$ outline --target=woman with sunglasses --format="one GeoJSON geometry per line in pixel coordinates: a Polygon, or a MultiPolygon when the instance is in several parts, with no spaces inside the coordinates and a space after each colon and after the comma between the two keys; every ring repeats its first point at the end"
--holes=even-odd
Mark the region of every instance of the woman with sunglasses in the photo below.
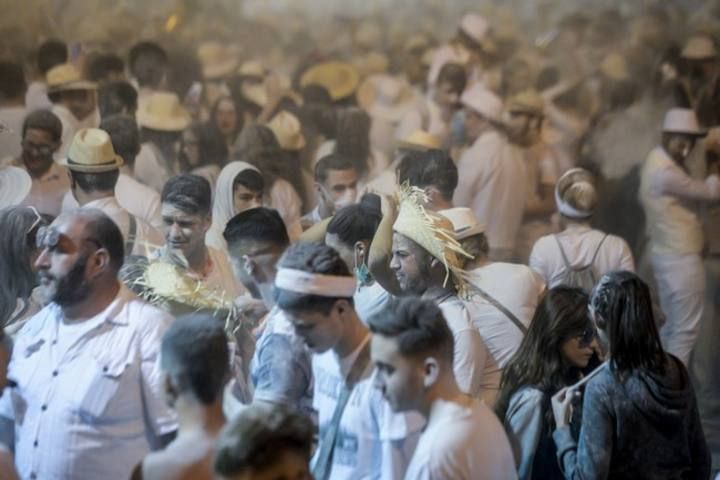
{"type": "Polygon", "coordinates": [[[587,314],[588,295],[578,288],[561,286],[549,290],[542,299],[536,310],[528,331],[516,354],[504,370],[499,397],[496,406],[496,412],[504,424],[518,461],[520,479],[560,479],[564,477],[557,464],[552,436],[555,426],[550,399],[557,391],[577,382],[593,357],[596,345],[594,328],[587,314]]]}
{"type": "Polygon", "coordinates": [[[28,319],[42,308],[42,304],[33,292],[38,283],[33,264],[39,253],[36,244],[35,237],[39,228],[49,222],[33,207],[8,207],[0,211],[0,223],[3,229],[3,233],[0,237],[0,325],[4,326],[7,334],[12,335],[16,333],[28,319]]]}
{"type": "Polygon", "coordinates": [[[590,303],[590,314],[597,327],[599,340],[608,347],[609,359],[586,385],[582,406],[582,423],[577,442],[570,431],[568,420],[572,414],[572,400],[578,396],[575,387],[560,390],[552,399],[556,428],[553,437],[557,446],[557,458],[567,479],[708,479],[710,474],[710,458],[700,422],[696,400],[687,370],[679,360],[663,350],[654,319],[649,290],[646,284],[633,273],[622,271],[605,274],[593,291],[590,303]]]}

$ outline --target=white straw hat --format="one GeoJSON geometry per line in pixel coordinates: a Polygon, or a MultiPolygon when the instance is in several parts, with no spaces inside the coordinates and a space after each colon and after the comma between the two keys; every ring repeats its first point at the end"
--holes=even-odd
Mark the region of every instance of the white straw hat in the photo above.
{"type": "Polygon", "coordinates": [[[480,223],[472,209],[465,207],[458,207],[439,211],[438,213],[442,215],[452,223],[456,240],[462,240],[475,235],[483,233],[485,229],[484,225],[480,223]]]}
{"type": "Polygon", "coordinates": [[[702,129],[693,110],[682,108],[672,108],[666,113],[663,124],[663,132],[672,133],[679,133],[698,136],[704,136],[707,134],[706,130],[702,129]]]}
{"type": "Polygon", "coordinates": [[[288,111],[283,110],[273,117],[267,125],[273,132],[282,149],[292,151],[301,150],[306,144],[304,136],[301,129],[301,125],[297,117],[288,111]]]}
{"type": "Polygon", "coordinates": [[[139,126],[161,131],[183,131],[191,122],[191,117],[188,111],[183,108],[177,95],[170,92],[156,92],[151,94],[145,102],[141,102],[137,112],[137,118],[139,126]]]}

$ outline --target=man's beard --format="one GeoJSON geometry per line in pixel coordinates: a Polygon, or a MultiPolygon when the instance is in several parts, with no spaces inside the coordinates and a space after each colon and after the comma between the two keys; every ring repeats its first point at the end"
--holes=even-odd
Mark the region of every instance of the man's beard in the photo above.
{"type": "Polygon", "coordinates": [[[43,297],[46,301],[53,302],[62,307],[67,307],[72,306],[84,300],[89,296],[90,288],[84,273],[87,262],[89,257],[85,256],[78,260],[71,270],[63,277],[59,279],[41,271],[40,277],[49,279],[50,283],[46,285],[41,284],[43,297]]]}

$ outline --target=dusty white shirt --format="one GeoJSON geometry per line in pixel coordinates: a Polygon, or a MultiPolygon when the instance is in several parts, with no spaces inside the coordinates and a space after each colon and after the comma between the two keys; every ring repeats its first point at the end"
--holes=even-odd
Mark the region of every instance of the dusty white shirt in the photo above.
{"type": "Polygon", "coordinates": [[[52,104],[47,95],[47,87],[44,82],[34,81],[28,85],[25,97],[25,104],[30,112],[31,111],[42,109],[52,109],[52,104]]]}
{"type": "Polygon", "coordinates": [[[155,190],[156,192],[161,193],[164,186],[168,179],[179,173],[176,166],[167,166],[159,151],[149,143],[143,143],[135,161],[134,176],[137,180],[155,190]]]}
{"type": "Polygon", "coordinates": [[[503,427],[493,412],[480,401],[475,400],[469,408],[455,403],[440,400],[433,405],[428,424],[420,439],[405,476],[405,480],[517,480],[517,473],[513,453],[503,427]]]}
{"type": "Polygon", "coordinates": [[[122,286],[116,299],[99,314],[83,323],[79,332],[62,331],[67,351],[62,356],[58,347],[62,310],[55,304],[50,304],[29,320],[16,338],[8,373],[18,382],[18,387],[7,391],[0,399],[0,415],[15,422],[15,462],[21,477],[54,480],[118,479],[128,478],[137,461],[158,446],[156,439],[177,429],[175,413],[168,407],[164,397],[164,378],[159,365],[160,340],[173,319],[166,313],[140,300],[122,286]]]}
{"type": "MultiPolygon", "coordinates": [[[[66,193],[69,192],[71,185],[68,172],[66,168],[54,162],[53,162],[49,170],[41,178],[32,178],[32,184],[30,192],[20,204],[22,206],[34,206],[40,213],[54,216],[58,216],[61,211],[62,200],[66,193]]],[[[21,159],[6,158],[2,161],[2,165],[12,165],[27,170],[21,159]]]]}
{"type": "MultiPolygon", "coordinates": [[[[161,229],[163,226],[161,215],[160,195],[154,190],[123,173],[120,173],[115,189],[115,196],[120,206],[136,217],[143,220],[156,229],[161,229]]],[[[68,191],[65,195],[62,202],[62,212],[67,212],[79,206],[72,193],[68,191]]]]}
{"type": "MultiPolygon", "coordinates": [[[[588,225],[578,224],[571,224],[563,232],[556,234],[572,267],[576,268],[585,266],[590,264],[600,243],[605,235],[602,231],[591,229],[588,225]]],[[[538,240],[532,250],[529,263],[530,267],[542,275],[549,289],[561,284],[567,273],[567,269],[564,264],[560,250],[553,235],[547,235],[538,240]]],[[[612,235],[608,235],[599,250],[592,268],[593,278],[597,281],[603,275],[608,272],[619,270],[635,271],[635,266],[632,254],[628,245],[622,238],[612,235]]]]}

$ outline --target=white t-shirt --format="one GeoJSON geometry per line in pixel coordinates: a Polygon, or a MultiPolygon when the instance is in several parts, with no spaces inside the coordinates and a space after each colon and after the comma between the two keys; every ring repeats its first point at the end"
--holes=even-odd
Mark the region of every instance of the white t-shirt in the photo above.
{"type": "MultiPolygon", "coordinates": [[[[373,369],[370,362],[360,381],[354,386],[340,420],[328,478],[334,480],[377,478],[388,479],[402,479],[425,423],[418,413],[394,414],[378,389],[373,386],[373,369]]],[[[342,388],[344,379],[363,347],[364,342],[353,353],[340,360],[332,350],[313,356],[312,363],[314,382],[313,406],[318,415],[320,443],[315,454],[322,448],[322,439],[331,422],[342,388]]]]}
{"type": "MultiPolygon", "coordinates": [[[[601,231],[592,229],[588,225],[573,224],[560,233],[556,235],[572,267],[583,267],[590,264],[605,234],[601,231]]],[[[530,267],[539,273],[545,278],[548,288],[552,288],[561,284],[567,273],[563,258],[554,235],[548,235],[539,239],[533,248],[529,261],[530,267]]],[[[593,276],[596,281],[607,272],[622,270],[635,271],[635,267],[633,257],[629,247],[624,239],[609,234],[602,244],[599,250],[592,268],[593,276]]]]}
{"type": "Polygon", "coordinates": [[[427,427],[421,437],[405,476],[405,480],[510,480],[517,479],[516,465],[510,445],[504,430],[494,413],[480,401],[475,400],[469,408],[449,401],[434,405],[427,427]]]}
{"type": "Polygon", "coordinates": [[[376,281],[369,285],[359,285],[353,297],[355,309],[360,319],[366,324],[369,318],[381,311],[392,299],[392,295],[388,292],[376,281]]]}

